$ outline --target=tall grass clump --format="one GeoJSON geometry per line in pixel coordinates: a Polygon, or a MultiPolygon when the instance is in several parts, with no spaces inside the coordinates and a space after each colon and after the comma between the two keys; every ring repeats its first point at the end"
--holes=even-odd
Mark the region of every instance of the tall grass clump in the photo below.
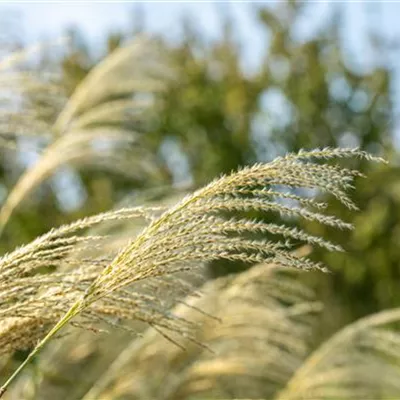
{"type": "MultiPolygon", "coordinates": [[[[300,243],[306,243],[337,251],[342,250],[339,246],[325,239],[307,233],[303,230],[290,226],[290,218],[302,218],[340,229],[350,229],[352,225],[324,212],[325,204],[305,195],[304,191],[294,192],[290,188],[319,190],[331,194],[352,211],[358,209],[346,192],[352,185],[353,177],[361,176],[360,172],[320,162],[324,160],[357,157],[373,161],[383,161],[357,149],[335,149],[325,148],[291,154],[278,158],[267,164],[257,164],[216,180],[185,198],[159,215],[150,217],[150,222],[141,233],[115,256],[90,283],[78,297],[68,302],[66,312],[39,343],[16,371],[4,384],[1,390],[2,394],[12,382],[39,351],[74,318],[89,312],[101,301],[121,292],[125,287],[159,277],[170,276],[176,273],[191,270],[198,264],[220,259],[239,261],[249,264],[268,263],[283,267],[326,271],[325,267],[309,259],[296,257],[291,251],[300,243]],[[279,213],[283,219],[281,225],[251,218],[254,213],[279,213]]],[[[51,248],[37,254],[34,249],[40,248],[42,241],[28,245],[28,250],[19,250],[0,259],[0,269],[6,276],[6,280],[0,278],[0,284],[8,282],[7,277],[13,274],[12,269],[21,257],[27,257],[26,268],[30,268],[42,255],[55,254],[51,248]],[[30,253],[36,254],[30,265],[30,253]]],[[[59,229],[54,240],[60,253],[69,241],[61,234],[77,227],[73,226],[59,229]]],[[[123,304],[123,295],[115,299],[117,306],[119,301],[123,304]]],[[[94,217],[100,222],[105,216],[94,217]]]]}
{"type": "Polygon", "coordinates": [[[184,354],[154,331],[150,331],[142,338],[131,343],[85,395],[82,400],[98,399],[198,399],[257,398],[281,400],[316,400],[381,399],[398,398],[400,393],[400,334],[398,328],[400,309],[385,310],[363,318],[346,326],[315,347],[314,333],[322,303],[316,302],[313,292],[298,280],[298,274],[270,264],[261,264],[235,277],[224,277],[204,285],[202,298],[190,298],[187,302],[211,314],[214,318],[199,314],[196,310],[180,306],[178,313],[183,317],[201,322],[196,335],[211,351],[201,349],[189,343],[184,354]]]}
{"type": "Polygon", "coordinates": [[[197,323],[196,339],[208,346],[204,349],[187,341],[183,352],[155,331],[149,331],[141,338],[132,342],[100,377],[82,399],[111,399],[115,398],[158,399],[214,398],[270,398],[293,374],[309,352],[316,320],[315,316],[321,307],[312,291],[299,281],[299,270],[289,270],[269,264],[260,264],[240,274],[221,277],[204,285],[201,289],[202,297],[191,297],[184,302],[190,306],[180,305],[176,311],[179,316],[197,323]]]}

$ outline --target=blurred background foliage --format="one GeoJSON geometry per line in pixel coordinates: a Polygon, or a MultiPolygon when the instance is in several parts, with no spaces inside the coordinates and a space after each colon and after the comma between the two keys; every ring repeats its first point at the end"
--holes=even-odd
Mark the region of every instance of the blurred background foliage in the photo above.
{"type": "MultiPolygon", "coordinates": [[[[148,95],[152,104],[139,127],[142,132],[141,145],[154,157],[161,173],[156,175],[148,174],[141,179],[132,178],[129,168],[135,169],[135,163],[125,165],[126,175],[102,168],[80,169],[65,165],[29,195],[17,209],[6,226],[0,242],[1,254],[30,240],[53,227],[80,217],[107,210],[128,198],[136,202],[143,199],[154,199],[201,186],[221,174],[258,161],[267,161],[288,151],[328,146],[358,146],[373,153],[385,155],[392,163],[388,166],[370,169],[366,163],[353,160],[351,166],[359,168],[369,176],[367,180],[358,180],[352,196],[362,211],[349,213],[329,198],[331,212],[355,223],[354,232],[323,232],[328,228],[307,222],[309,232],[323,235],[340,243],[348,252],[341,254],[316,251],[313,256],[325,262],[334,273],[328,275],[306,274],[303,278],[311,282],[327,305],[321,331],[323,336],[355,318],[399,304],[400,252],[400,191],[398,147],[394,139],[392,122],[395,117],[392,103],[393,75],[390,66],[380,63],[366,71],[351,66],[342,47],[340,7],[327,25],[308,40],[297,40],[292,29],[309,5],[291,0],[274,8],[255,7],[254,20],[265,32],[266,54],[259,67],[250,70],[244,65],[240,44],[236,37],[234,24],[227,13],[222,19],[224,26],[222,37],[208,41],[194,19],[181,20],[183,36],[179,42],[172,42],[159,35],[156,39],[167,58],[173,76],[160,92],[148,95]]],[[[67,32],[68,42],[58,51],[45,47],[36,54],[35,63],[25,63],[22,68],[40,79],[34,91],[22,85],[20,108],[21,118],[34,114],[34,122],[26,120],[24,129],[13,142],[16,149],[0,148],[0,199],[4,200],[23,171],[34,163],[45,146],[63,134],[51,128],[61,110],[79,84],[99,62],[78,29],[67,32]]],[[[146,31],[146,27],[135,24],[130,32],[115,32],[105,37],[105,57],[133,38],[146,31]]],[[[209,267],[213,275],[223,274],[240,267],[221,264],[209,267]]],[[[2,126],[2,138],[14,138],[11,123],[2,126]]],[[[376,53],[383,56],[388,49],[383,41],[375,41],[376,53]]],[[[125,120],[123,129],[135,131],[138,126],[125,120]]]]}

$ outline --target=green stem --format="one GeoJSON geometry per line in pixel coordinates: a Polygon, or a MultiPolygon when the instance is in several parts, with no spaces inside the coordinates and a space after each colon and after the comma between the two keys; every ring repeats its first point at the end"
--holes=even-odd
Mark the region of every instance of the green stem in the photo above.
{"type": "Polygon", "coordinates": [[[53,336],[57,334],[71,319],[79,313],[79,309],[81,305],[81,300],[79,300],[71,306],[71,307],[65,315],[59,321],[48,333],[36,346],[24,361],[18,368],[3,385],[0,389],[0,398],[3,396],[9,386],[23,370],[30,362],[34,358],[53,336]]]}

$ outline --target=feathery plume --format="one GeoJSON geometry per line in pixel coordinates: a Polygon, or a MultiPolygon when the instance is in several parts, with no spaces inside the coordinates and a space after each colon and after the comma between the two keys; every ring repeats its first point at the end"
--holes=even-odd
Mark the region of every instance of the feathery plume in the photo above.
{"type": "Polygon", "coordinates": [[[188,196],[155,219],[128,245],[122,250],[85,291],[84,295],[72,304],[67,312],[36,347],[24,362],[2,387],[3,392],[30,360],[40,351],[42,347],[72,319],[86,310],[94,303],[131,284],[192,269],[194,264],[219,259],[236,260],[248,263],[271,263],[282,266],[309,270],[313,269],[326,270],[322,266],[306,258],[296,258],[290,251],[293,247],[293,240],[316,244],[333,249],[334,245],[326,241],[314,238],[300,230],[295,230],[261,222],[256,224],[249,220],[237,219],[233,215],[250,211],[269,212],[276,212],[283,216],[304,218],[342,229],[351,228],[351,225],[333,216],[307,208],[304,204],[296,205],[286,205],[271,198],[271,193],[262,189],[266,187],[284,186],[317,189],[330,193],[350,209],[355,208],[345,190],[350,188],[353,177],[360,176],[359,172],[324,164],[315,163],[312,161],[331,158],[359,157],[373,161],[382,161],[357,149],[321,149],[281,157],[267,164],[257,164],[216,180],[188,196]],[[260,231],[260,226],[262,232],[268,232],[273,235],[282,235],[286,241],[279,240],[259,239],[253,236],[260,231]]]}

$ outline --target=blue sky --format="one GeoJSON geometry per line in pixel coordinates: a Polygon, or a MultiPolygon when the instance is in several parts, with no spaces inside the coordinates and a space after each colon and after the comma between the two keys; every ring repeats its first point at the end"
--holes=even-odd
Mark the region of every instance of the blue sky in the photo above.
{"type": "MultiPolygon", "coordinates": [[[[9,24],[10,29],[20,32],[21,36],[35,42],[46,37],[56,38],[67,27],[78,26],[90,41],[95,42],[104,37],[104,33],[119,28],[129,28],[132,24],[135,9],[139,4],[145,12],[147,27],[152,31],[161,32],[173,37],[179,35],[178,22],[185,13],[191,15],[205,32],[212,36],[218,35],[220,27],[219,11],[223,10],[232,14],[237,24],[238,33],[246,47],[250,47],[252,53],[257,54],[257,47],[263,44],[254,22],[253,9],[255,4],[267,4],[273,7],[277,1],[239,2],[207,1],[121,2],[113,1],[107,2],[79,1],[40,2],[30,1],[21,2],[0,0],[0,25],[6,16],[14,15],[15,25],[9,24]]],[[[299,23],[299,30],[305,32],[321,25],[330,15],[331,9],[339,4],[344,8],[346,17],[343,31],[349,45],[357,47],[361,50],[365,45],[362,40],[362,32],[366,25],[373,24],[387,37],[400,39],[400,25],[397,20],[400,13],[400,2],[380,1],[376,2],[362,1],[322,1],[309,1],[312,5],[299,23]]],[[[368,53],[361,51],[362,57],[367,57],[368,53]]],[[[0,27],[0,32],[8,28],[0,27]]]]}
{"type": "MultiPolygon", "coordinates": [[[[229,12],[235,18],[238,33],[246,49],[248,58],[256,60],[264,41],[254,22],[253,10],[254,3],[274,6],[278,1],[239,2],[205,1],[118,2],[114,1],[106,2],[76,1],[42,2],[28,1],[22,2],[0,0],[0,32],[9,29],[19,33],[22,38],[29,38],[30,41],[35,42],[47,37],[54,38],[60,35],[65,28],[77,25],[91,42],[99,42],[106,32],[121,28],[131,28],[135,9],[139,4],[145,12],[147,27],[152,31],[160,32],[176,38],[179,34],[179,20],[185,14],[191,15],[205,32],[212,37],[219,34],[220,22],[219,11],[229,12]],[[14,16],[11,23],[6,27],[3,21],[8,14],[14,16]]],[[[356,48],[359,53],[357,59],[362,63],[371,61],[367,59],[371,54],[365,47],[363,32],[366,26],[373,24],[379,32],[393,39],[400,39],[400,25],[397,20],[400,13],[400,2],[379,1],[375,2],[363,1],[322,1],[310,1],[311,6],[298,25],[299,32],[306,33],[321,25],[330,15],[331,9],[339,4],[345,11],[345,23],[343,27],[344,41],[349,48],[356,48]]]]}
{"type": "MultiPolygon", "coordinates": [[[[68,26],[74,25],[78,26],[93,40],[103,35],[105,31],[114,29],[116,27],[128,28],[131,24],[134,11],[138,5],[146,11],[146,21],[150,29],[159,32],[166,32],[170,35],[178,33],[177,23],[181,16],[188,12],[196,17],[197,21],[212,35],[217,34],[219,29],[219,21],[216,10],[224,7],[224,3],[210,2],[121,2],[96,3],[88,1],[74,2],[55,2],[49,3],[31,2],[19,3],[0,0],[0,12],[6,11],[20,14],[23,20],[24,30],[33,40],[38,39],[46,35],[55,35],[68,26]]],[[[243,2],[228,5],[240,20],[243,14],[248,14],[249,5],[243,2]]],[[[243,23],[247,26],[250,21],[243,23]]],[[[245,20],[247,15],[243,15],[245,20]]]]}
{"type": "Polygon", "coordinates": [[[195,2],[120,2],[96,3],[84,1],[79,3],[73,2],[59,2],[47,3],[31,2],[27,3],[9,2],[0,0],[0,34],[2,16],[8,15],[8,19],[16,21],[11,30],[21,31],[21,38],[28,38],[32,42],[36,42],[46,38],[54,38],[60,35],[65,28],[73,26],[79,27],[87,39],[92,43],[100,43],[107,32],[119,29],[131,29],[135,11],[140,6],[146,16],[146,27],[151,31],[165,34],[173,38],[179,37],[179,21],[186,14],[191,15],[202,30],[211,37],[215,37],[220,33],[221,21],[220,13],[221,9],[228,10],[234,17],[239,27],[239,35],[245,43],[252,43],[249,56],[257,60],[257,48],[262,46],[263,41],[253,23],[252,6],[245,2],[239,3],[195,2]]]}

